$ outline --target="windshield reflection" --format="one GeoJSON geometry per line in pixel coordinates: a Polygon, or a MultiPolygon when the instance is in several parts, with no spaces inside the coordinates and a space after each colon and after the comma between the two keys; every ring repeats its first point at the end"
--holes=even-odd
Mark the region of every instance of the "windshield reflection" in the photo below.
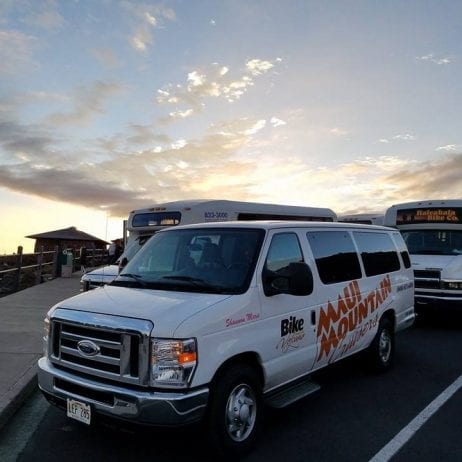
{"type": "Polygon", "coordinates": [[[170,230],[158,233],[147,242],[126,266],[112,285],[167,290],[231,294],[243,293],[247,290],[256,264],[264,234],[264,230],[233,228],[205,228],[184,230],[170,230]]]}

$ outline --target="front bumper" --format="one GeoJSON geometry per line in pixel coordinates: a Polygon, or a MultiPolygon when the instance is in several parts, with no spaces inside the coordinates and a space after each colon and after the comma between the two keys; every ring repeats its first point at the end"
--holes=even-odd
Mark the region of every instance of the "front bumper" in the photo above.
{"type": "Polygon", "coordinates": [[[416,311],[420,312],[434,309],[453,310],[462,312],[462,294],[449,294],[446,292],[418,292],[416,289],[415,298],[415,305],[416,311]]]}
{"type": "Polygon", "coordinates": [[[95,381],[91,379],[81,377],[66,371],[56,368],[45,356],[38,361],[38,377],[39,387],[52,401],[65,403],[67,398],[73,398],[91,405],[93,412],[107,416],[140,424],[160,426],[179,426],[195,422],[201,419],[204,415],[208,400],[209,391],[207,387],[185,392],[176,392],[142,391],[95,381]]]}

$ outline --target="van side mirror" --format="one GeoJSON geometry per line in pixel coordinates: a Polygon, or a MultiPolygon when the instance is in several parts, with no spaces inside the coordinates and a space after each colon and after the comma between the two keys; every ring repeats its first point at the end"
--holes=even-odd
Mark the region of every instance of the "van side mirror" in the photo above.
{"type": "Polygon", "coordinates": [[[263,285],[265,295],[270,296],[281,294],[286,294],[298,296],[305,296],[311,294],[313,290],[313,276],[311,270],[307,264],[303,262],[294,262],[276,272],[266,271],[263,275],[263,285]]]}

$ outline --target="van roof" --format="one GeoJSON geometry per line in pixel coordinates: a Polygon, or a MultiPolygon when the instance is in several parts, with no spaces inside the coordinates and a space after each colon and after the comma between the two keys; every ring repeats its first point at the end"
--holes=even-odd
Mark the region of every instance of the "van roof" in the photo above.
{"type": "Polygon", "coordinates": [[[258,228],[268,230],[272,229],[291,228],[339,229],[359,229],[368,231],[377,230],[396,231],[396,229],[377,225],[369,225],[353,223],[333,222],[301,221],[267,220],[268,221],[256,220],[254,221],[234,221],[218,222],[200,223],[170,227],[164,231],[180,229],[213,228],[258,228]]]}

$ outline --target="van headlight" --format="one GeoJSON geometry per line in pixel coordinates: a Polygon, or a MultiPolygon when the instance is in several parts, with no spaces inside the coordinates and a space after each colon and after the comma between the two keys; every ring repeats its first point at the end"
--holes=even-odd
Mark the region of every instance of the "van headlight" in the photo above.
{"type": "Polygon", "coordinates": [[[44,320],[43,342],[43,352],[44,356],[48,356],[48,343],[50,332],[50,316],[47,314],[44,320]]]}
{"type": "Polygon", "coordinates": [[[153,338],[151,341],[151,364],[150,385],[154,387],[185,388],[189,385],[197,364],[197,346],[195,338],[182,340],[172,339],[163,339],[153,338]]]}
{"type": "Polygon", "coordinates": [[[90,280],[84,279],[86,278],[81,278],[80,283],[80,292],[84,292],[89,290],[90,286],[90,280]]]}

